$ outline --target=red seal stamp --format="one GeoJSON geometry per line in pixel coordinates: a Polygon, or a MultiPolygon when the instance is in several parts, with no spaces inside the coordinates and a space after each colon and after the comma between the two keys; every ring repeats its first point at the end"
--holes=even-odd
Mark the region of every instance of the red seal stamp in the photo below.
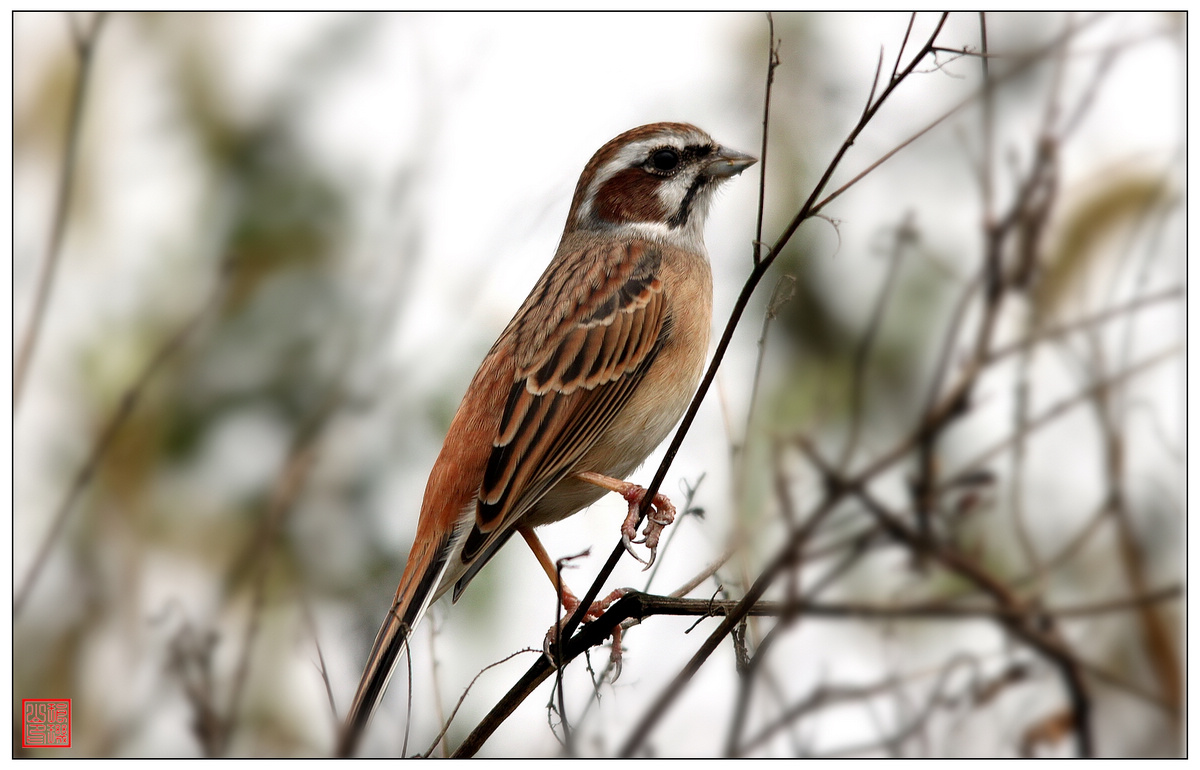
{"type": "Polygon", "coordinates": [[[71,699],[44,700],[36,699],[22,699],[22,723],[23,727],[22,748],[54,748],[71,746],[71,699]]]}

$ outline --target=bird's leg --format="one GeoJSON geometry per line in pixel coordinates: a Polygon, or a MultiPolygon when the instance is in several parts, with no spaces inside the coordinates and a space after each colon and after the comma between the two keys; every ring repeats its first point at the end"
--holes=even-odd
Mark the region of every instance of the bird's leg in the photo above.
{"type": "Polygon", "coordinates": [[[655,495],[646,516],[646,525],[643,531],[643,540],[635,540],[641,506],[647,491],[644,487],[622,480],[591,472],[576,472],[575,478],[622,495],[629,505],[629,512],[621,527],[622,543],[628,552],[648,569],[654,562],[659,539],[663,528],[674,522],[676,509],[667,497],[660,493],[655,495]],[[645,544],[650,552],[650,560],[643,560],[633,549],[633,544],[645,544]]]}
{"type": "MultiPolygon", "coordinates": [[[[546,650],[549,657],[549,647],[556,642],[561,628],[580,606],[580,600],[562,581],[558,570],[533,530],[524,526],[518,526],[517,530],[525,540],[537,560],[561,596],[561,602],[565,613],[560,624],[552,627],[546,638],[546,650]]],[[[592,603],[587,610],[583,618],[584,622],[598,619],[612,603],[626,594],[628,589],[618,588],[604,598],[592,603]]],[[[612,646],[610,656],[615,671],[614,680],[619,676],[621,665],[621,627],[618,623],[612,633],[612,646]]]]}

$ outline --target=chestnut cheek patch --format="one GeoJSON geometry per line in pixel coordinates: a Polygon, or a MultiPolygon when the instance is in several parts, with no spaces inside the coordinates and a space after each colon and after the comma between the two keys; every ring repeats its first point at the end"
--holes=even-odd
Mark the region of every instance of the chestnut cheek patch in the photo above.
{"type": "Polygon", "coordinates": [[[634,168],[623,170],[613,175],[600,189],[596,197],[595,206],[596,214],[602,219],[612,223],[635,222],[664,222],[668,218],[656,193],[658,187],[662,180],[649,174],[643,170],[634,168]]]}

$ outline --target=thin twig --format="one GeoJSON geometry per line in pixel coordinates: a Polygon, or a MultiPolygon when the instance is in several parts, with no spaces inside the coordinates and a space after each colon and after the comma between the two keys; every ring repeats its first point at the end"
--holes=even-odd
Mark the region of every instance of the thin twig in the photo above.
{"type": "Polygon", "coordinates": [[[775,70],[780,65],[779,48],[781,41],[775,38],[773,15],[769,12],[766,14],[768,23],[768,62],[765,87],[760,158],[760,166],[759,197],[753,254],[753,262],[756,264],[761,261],[762,236],[764,212],[766,173],[768,153],[768,138],[771,96],[775,70]]]}
{"type": "MultiPolygon", "coordinates": [[[[1053,617],[1063,619],[1089,619],[1097,616],[1134,610],[1182,598],[1183,590],[1181,584],[1173,584],[1139,594],[1052,607],[1043,607],[1032,604],[995,605],[978,603],[968,606],[950,603],[945,600],[900,604],[861,602],[820,602],[800,598],[790,601],[759,601],[745,608],[745,615],[782,618],[790,614],[825,620],[918,621],[938,621],[952,619],[1024,619],[1034,621],[1041,617],[1053,617]]],[[[641,621],[657,616],[692,617],[726,617],[740,608],[741,601],[686,598],[663,596],[631,591],[624,596],[632,601],[624,606],[626,619],[641,621]]]]}
{"type": "Polygon", "coordinates": [[[93,16],[91,24],[80,30],[69,13],[67,17],[77,58],[77,75],[70,97],[66,121],[62,163],[59,172],[49,234],[39,269],[33,301],[14,367],[13,382],[13,410],[15,415],[23,390],[23,386],[36,348],[45,314],[53,288],[75,186],[74,182],[78,166],[79,141],[88,86],[94,65],[94,54],[106,13],[98,12],[93,16]]]}
{"type": "Polygon", "coordinates": [[[144,368],[122,395],[115,409],[99,434],[86,460],[73,477],[55,513],[47,534],[37,549],[31,566],[14,599],[13,618],[17,618],[37,581],[53,547],[61,537],[70,514],[79,498],[90,482],[128,419],[133,413],[154,377],[182,350],[195,332],[222,301],[229,273],[223,269],[213,288],[198,309],[167,337],[149,358],[144,368]]]}
{"type": "Polygon", "coordinates": [[[852,756],[882,749],[895,751],[909,738],[920,731],[928,721],[938,707],[953,703],[954,699],[944,694],[949,688],[951,674],[965,662],[969,665],[974,662],[967,656],[955,656],[939,673],[937,681],[923,708],[906,723],[892,734],[883,736],[876,741],[848,746],[823,753],[821,757],[835,757],[852,756]]]}
{"type": "MultiPolygon", "coordinates": [[[[1072,409],[1091,400],[1096,391],[1117,385],[1177,356],[1182,350],[1181,345],[1173,345],[1109,377],[1093,383],[1082,391],[1061,400],[1044,410],[1026,424],[1025,429],[1027,433],[1040,429],[1072,409]]],[[[950,486],[980,469],[998,455],[1008,449],[1018,437],[1014,435],[1010,435],[994,444],[970,460],[954,473],[947,475],[946,485],[950,486]]]]}
{"type": "Polygon", "coordinates": [[[266,583],[275,542],[282,528],[285,519],[293,507],[310,473],[316,459],[315,445],[325,419],[332,409],[325,409],[318,418],[312,430],[304,430],[293,445],[278,477],[260,529],[255,539],[257,545],[253,548],[255,573],[252,594],[252,607],[233,681],[228,711],[217,746],[219,756],[227,752],[239,714],[241,700],[249,674],[249,665],[266,599],[266,583]]]}
{"type": "Polygon", "coordinates": [[[677,508],[681,512],[665,541],[660,547],[659,556],[644,583],[642,591],[649,591],[670,547],[676,536],[682,529],[679,525],[685,517],[690,515],[703,517],[703,509],[695,507],[695,498],[700,486],[706,477],[706,473],[701,473],[694,485],[689,483],[684,479],[681,483],[684,488],[685,497],[683,503],[677,508]]]}
{"type": "Polygon", "coordinates": [[[899,65],[902,60],[904,51],[910,38],[917,16],[917,12],[911,12],[909,20],[901,45],[897,53],[892,71],[888,80],[895,80],[897,75],[899,65]]]}
{"type": "MultiPolygon", "coordinates": [[[[439,672],[440,666],[438,661],[437,646],[439,627],[435,621],[437,617],[432,617],[428,627],[429,647],[430,651],[431,687],[435,710],[438,723],[445,724],[446,720],[442,698],[439,672]]],[[[435,746],[441,746],[441,758],[446,758],[448,749],[444,743],[435,743],[435,746]]]]}
{"type": "Polygon", "coordinates": [[[313,640],[314,646],[318,656],[318,669],[324,685],[330,709],[333,725],[336,730],[340,722],[329,676],[318,634],[316,623],[308,597],[304,592],[299,591],[299,601],[306,625],[313,640]]]}
{"type": "Polygon", "coordinates": [[[713,575],[732,558],[739,548],[740,543],[735,542],[727,545],[720,555],[694,576],[676,590],[671,592],[670,596],[681,597],[685,596],[713,575]]]}
{"type": "MultiPolygon", "coordinates": [[[[747,752],[761,745],[790,724],[799,720],[811,712],[855,701],[875,698],[907,682],[943,674],[949,667],[961,665],[962,661],[967,660],[976,668],[978,662],[970,656],[960,655],[953,658],[944,665],[933,669],[917,671],[899,676],[891,674],[882,681],[866,685],[842,686],[820,685],[809,695],[789,708],[772,723],[761,729],[759,733],[747,741],[743,748],[747,752]]],[[[1012,674],[1002,673],[997,679],[1014,679],[1012,674]]],[[[1016,669],[1020,664],[1012,664],[1008,670],[1016,669]]],[[[977,693],[984,688],[977,686],[972,688],[977,693]]]]}
{"type": "Polygon", "coordinates": [[[536,653],[541,655],[543,651],[532,648],[524,648],[510,654],[501,659],[486,666],[474,676],[459,698],[449,716],[445,721],[441,729],[428,749],[421,755],[428,759],[442,742],[458,712],[474,685],[484,673],[520,655],[527,653],[536,653]]]}
{"type": "Polygon", "coordinates": [[[888,265],[878,297],[873,304],[871,316],[854,356],[852,367],[850,406],[850,426],[839,463],[839,468],[846,469],[858,445],[863,417],[863,398],[865,391],[868,362],[884,316],[892,295],[905,249],[917,238],[910,212],[895,232],[894,245],[887,255],[888,265]]]}
{"type": "Polygon", "coordinates": [[[987,363],[994,363],[1030,347],[1073,333],[1087,330],[1098,325],[1130,315],[1136,311],[1166,302],[1183,299],[1185,295],[1182,287],[1176,286],[1143,295],[1121,304],[1111,306],[1103,310],[1076,320],[1040,329],[1009,344],[993,348],[987,356],[987,363]]]}

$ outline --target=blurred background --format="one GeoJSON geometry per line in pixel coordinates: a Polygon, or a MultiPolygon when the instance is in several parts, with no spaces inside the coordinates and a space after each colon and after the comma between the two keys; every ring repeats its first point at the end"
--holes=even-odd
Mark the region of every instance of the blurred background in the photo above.
{"type": "MultiPolygon", "coordinates": [[[[59,256],[39,338],[13,396],[14,755],[20,750],[20,699],[72,698],[75,740],[67,756],[327,755],[409,548],[426,476],[470,375],[553,254],[577,176],[594,150],[624,129],[660,120],[695,122],[721,143],[759,155],[768,30],[764,15],[654,14],[18,14],[14,15],[13,342],[21,347],[48,250],[59,256]],[[71,194],[54,248],[64,162],[71,194]],[[74,113],[83,61],[86,90],[74,113]]],[[[946,332],[978,321],[953,311],[984,253],[987,216],[1023,200],[1038,211],[1036,284],[998,318],[996,348],[1079,319],[1110,315],[996,364],[977,385],[970,414],[942,438],[937,461],[949,474],[1013,432],[1013,426],[1081,393],[1092,395],[981,465],[954,537],[1029,600],[1064,607],[1165,592],[1167,597],[1063,620],[1062,632],[1088,664],[1099,754],[1174,755],[1181,753],[1184,410],[1185,17],[1161,13],[1087,17],[989,14],[988,43],[996,73],[1082,26],[1075,37],[998,87],[993,103],[994,172],[983,172],[980,104],[958,112],[853,187],[798,232],[760,287],[663,490],[698,510],[677,522],[650,590],[669,593],[736,542],[737,556],[690,595],[738,597],[777,544],[782,520],[775,479],[793,483],[797,510],[821,491],[800,457],[777,448],[800,435],[836,456],[854,429],[859,467],[896,444],[920,413],[946,332]],[[875,328],[862,400],[851,399],[855,350],[875,328]],[[782,275],[781,287],[754,391],[764,314],[782,275]],[[1035,163],[1050,171],[1033,193],[1020,184],[1035,163]],[[1107,378],[1165,354],[1118,383],[1107,378]]],[[[738,752],[759,756],[850,754],[958,755],[1072,754],[1059,720],[1065,696],[1051,669],[988,618],[948,621],[801,618],[775,644],[747,736],[817,693],[841,693],[738,752]]],[[[866,105],[879,61],[885,78],[906,36],[907,14],[779,15],[763,239],[770,243],[794,215],[866,105]]],[[[524,648],[538,649],[554,615],[554,592],[524,547],[504,549],[455,605],[439,603],[414,641],[409,753],[427,750],[466,687],[484,667],[524,648]]],[[[579,753],[611,754],[716,621],[654,617],[626,634],[624,673],[594,701],[584,665],[568,669],[579,753]]],[[[945,49],[904,83],[855,143],[831,184],[836,188],[980,87],[979,38],[978,16],[953,14],[938,39],[945,49]]],[[[652,734],[656,755],[723,755],[739,676],[728,641],[652,734]]],[[[750,269],[759,179],[756,168],[729,184],[714,206],[706,236],[715,276],[715,340],[750,269]]],[[[894,603],[954,596],[963,585],[882,544],[830,579],[829,600],[894,603]]],[[[608,499],[543,533],[552,556],[580,554],[566,581],[582,594],[617,541],[624,503],[608,499]]],[[[547,683],[483,747],[485,756],[551,756],[560,751],[547,683]]],[[[445,737],[451,750],[536,658],[529,651],[479,676],[445,737]]],[[[396,674],[363,753],[396,756],[403,747],[407,672],[396,674]]],[[[645,586],[646,576],[626,558],[608,584],[645,586]]],[[[915,19],[905,61],[937,24],[933,14],[915,19]]],[[[885,493],[904,498],[907,464],[879,480],[885,493]]],[[[865,514],[846,510],[830,535],[852,533],[865,514]]],[[[633,478],[648,484],[660,451],[633,478]]]]}

